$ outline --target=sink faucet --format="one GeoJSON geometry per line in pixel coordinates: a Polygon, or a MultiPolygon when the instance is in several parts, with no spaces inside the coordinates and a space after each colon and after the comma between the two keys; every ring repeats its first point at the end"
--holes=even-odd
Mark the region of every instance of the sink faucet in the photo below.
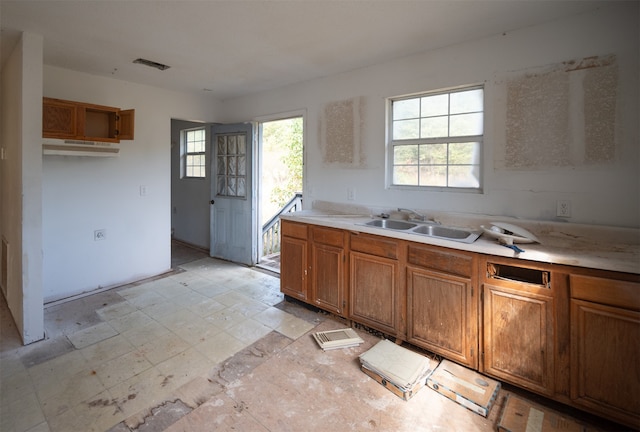
{"type": "Polygon", "coordinates": [[[416,220],[423,221],[423,222],[426,221],[426,217],[423,215],[413,210],[405,208],[398,208],[398,211],[401,212],[407,212],[413,215],[411,218],[416,220]]]}

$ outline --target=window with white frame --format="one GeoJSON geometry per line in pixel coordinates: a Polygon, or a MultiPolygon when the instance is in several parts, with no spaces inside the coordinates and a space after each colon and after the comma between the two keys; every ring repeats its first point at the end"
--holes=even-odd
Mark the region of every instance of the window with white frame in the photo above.
{"type": "Polygon", "coordinates": [[[187,130],[183,131],[183,142],[184,146],[183,159],[183,177],[202,178],[206,178],[206,136],[204,127],[199,129],[187,130]]]}
{"type": "Polygon", "coordinates": [[[484,99],[482,85],[451,90],[426,93],[390,99],[389,120],[389,141],[388,152],[391,186],[411,186],[454,189],[481,190],[481,159],[483,136],[483,115],[484,99]]]}

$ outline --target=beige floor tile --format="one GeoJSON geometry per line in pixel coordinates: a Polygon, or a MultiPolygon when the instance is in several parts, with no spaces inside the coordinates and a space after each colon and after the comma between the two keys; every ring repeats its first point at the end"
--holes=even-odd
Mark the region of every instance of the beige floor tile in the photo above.
{"type": "Polygon", "coordinates": [[[143,372],[109,389],[109,393],[117,400],[126,418],[148,407],[155,407],[164,401],[170,394],[171,388],[167,386],[170,380],[154,367],[143,372]]]}
{"type": "Polygon", "coordinates": [[[78,404],[85,400],[102,392],[106,389],[99,380],[95,371],[91,369],[87,369],[61,381],[59,391],[47,399],[41,402],[42,409],[45,416],[49,420],[73,408],[78,404]]]}
{"type": "Polygon", "coordinates": [[[114,396],[108,391],[104,391],[81,403],[76,406],[71,410],[78,420],[76,425],[82,428],[83,431],[90,432],[102,432],[108,430],[125,419],[125,414],[120,405],[124,402],[114,396]]]}
{"type": "Polygon", "coordinates": [[[265,304],[251,299],[246,299],[248,300],[238,303],[234,304],[228,308],[239,312],[244,316],[247,317],[252,317],[261,312],[267,309],[269,306],[265,304]]]}
{"type": "Polygon", "coordinates": [[[189,323],[189,321],[193,318],[194,312],[186,308],[182,308],[170,314],[155,319],[161,324],[173,331],[174,329],[182,327],[189,323]]]}
{"type": "Polygon", "coordinates": [[[27,430],[27,432],[49,432],[51,431],[47,422],[43,421],[37,425],[27,430]]]}
{"type": "Polygon", "coordinates": [[[247,297],[236,291],[230,291],[213,298],[218,302],[225,305],[225,306],[229,307],[251,301],[251,299],[247,297]]]}
{"type": "Polygon", "coordinates": [[[311,330],[315,327],[315,325],[294,316],[290,315],[275,329],[280,333],[294,340],[298,339],[300,337],[311,330]]]}
{"type": "Polygon", "coordinates": [[[118,290],[117,292],[119,295],[127,300],[132,300],[153,291],[153,282],[147,282],[147,283],[118,290]]]}
{"type": "Polygon", "coordinates": [[[171,333],[165,327],[153,320],[152,322],[141,327],[137,328],[133,328],[122,333],[125,338],[135,346],[138,347],[166,334],[171,333]]]}
{"type": "Polygon", "coordinates": [[[226,285],[216,282],[214,282],[207,285],[197,287],[193,290],[205,296],[210,298],[214,298],[225,293],[232,291],[232,288],[226,285]]]}
{"type": "Polygon", "coordinates": [[[165,297],[152,291],[148,291],[132,298],[128,298],[127,301],[137,308],[139,309],[143,309],[168,301],[165,297]]]}
{"type": "Polygon", "coordinates": [[[123,300],[122,302],[109,305],[99,309],[96,311],[101,318],[106,321],[113,320],[120,317],[124,316],[136,311],[137,309],[129,303],[123,300]]]}
{"type": "Polygon", "coordinates": [[[171,389],[175,389],[197,377],[206,376],[208,372],[215,364],[201,353],[194,348],[191,348],[157,365],[156,369],[160,371],[163,375],[170,379],[169,385],[171,389]]]}
{"type": "Polygon", "coordinates": [[[2,417],[6,417],[11,420],[11,425],[3,424],[2,430],[10,430],[18,432],[27,431],[46,420],[41,409],[39,401],[35,393],[30,393],[19,397],[15,397],[12,403],[2,409],[2,417]]]}
{"type": "Polygon", "coordinates": [[[135,348],[128,340],[121,335],[118,335],[82,349],[81,352],[83,356],[91,367],[99,365],[113,359],[121,356],[134,350],[135,348]]]}
{"type": "Polygon", "coordinates": [[[173,332],[179,336],[188,343],[193,346],[205,341],[223,330],[211,322],[196,316],[195,316],[184,326],[173,330],[173,332]]]}
{"type": "Polygon", "coordinates": [[[143,356],[154,365],[162,362],[190,348],[189,344],[177,335],[171,332],[167,333],[149,340],[148,342],[140,346],[137,352],[143,356]]]}
{"type": "Polygon", "coordinates": [[[207,299],[195,304],[187,307],[196,314],[201,317],[205,317],[210,315],[215,312],[226,308],[226,306],[212,299],[206,298],[207,299]]]}
{"type": "Polygon", "coordinates": [[[28,371],[36,388],[39,381],[48,377],[53,376],[59,379],[63,379],[88,368],[88,364],[81,351],[77,350],[62,355],[46,362],[29,368],[28,371]]]}
{"type": "Polygon", "coordinates": [[[246,320],[247,318],[237,311],[228,308],[224,308],[226,309],[219,310],[204,318],[207,321],[220,328],[225,329],[236,325],[246,320]]]}
{"type": "Polygon", "coordinates": [[[169,278],[165,278],[158,281],[154,283],[154,292],[159,294],[168,299],[174,298],[178,296],[183,295],[191,291],[191,289],[177,281],[173,280],[169,278]]]}
{"type": "MultiPolygon", "coordinates": [[[[26,369],[22,368],[22,370],[16,369],[13,374],[2,378],[0,378],[0,406],[5,406],[14,402],[15,400],[30,394],[35,394],[35,387],[31,381],[31,377],[26,369]]],[[[0,369],[4,368],[4,361],[0,361],[0,369]]]]}
{"type": "Polygon", "coordinates": [[[270,307],[252,317],[253,319],[273,329],[275,329],[284,323],[288,318],[293,316],[281,310],[274,307],[270,307]]]}
{"type": "Polygon", "coordinates": [[[200,303],[204,301],[208,300],[208,297],[198,292],[191,290],[179,296],[174,297],[172,300],[173,303],[182,307],[191,307],[200,303]]]}
{"type": "Polygon", "coordinates": [[[155,304],[149,307],[142,309],[142,312],[148,316],[156,320],[165,316],[181,310],[184,307],[178,303],[175,298],[161,303],[155,304]]]}
{"type": "Polygon", "coordinates": [[[247,345],[251,344],[269,333],[272,329],[261,323],[252,319],[246,319],[245,321],[235,326],[228,328],[226,332],[247,345]]]}
{"type": "Polygon", "coordinates": [[[119,333],[106,322],[104,322],[94,326],[84,329],[67,336],[76,349],[80,349],[117,335],[119,333]]]}
{"type": "Polygon", "coordinates": [[[118,317],[108,321],[109,323],[117,332],[122,333],[132,328],[141,327],[151,322],[153,319],[140,310],[134,309],[136,311],[129,314],[122,316],[118,317]]]}
{"type": "Polygon", "coordinates": [[[104,387],[108,389],[154,366],[137,350],[130,352],[106,362],[94,368],[98,376],[104,387]]]}
{"type": "Polygon", "coordinates": [[[209,359],[215,363],[218,363],[226,359],[242,349],[247,345],[225,332],[220,332],[220,333],[201,343],[195,346],[195,348],[209,359]]]}

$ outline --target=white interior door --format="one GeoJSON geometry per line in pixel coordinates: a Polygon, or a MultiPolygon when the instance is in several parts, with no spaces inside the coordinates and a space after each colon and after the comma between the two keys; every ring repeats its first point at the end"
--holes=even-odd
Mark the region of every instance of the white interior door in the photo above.
{"type": "Polygon", "coordinates": [[[211,192],[211,223],[210,256],[248,265],[254,265],[256,260],[256,214],[253,157],[255,146],[254,142],[253,125],[249,123],[222,125],[212,125],[211,192]]]}

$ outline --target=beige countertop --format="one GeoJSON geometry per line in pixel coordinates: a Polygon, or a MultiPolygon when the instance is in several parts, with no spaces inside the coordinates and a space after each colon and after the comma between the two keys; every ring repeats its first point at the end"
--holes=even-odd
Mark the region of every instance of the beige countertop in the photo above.
{"type": "Polygon", "coordinates": [[[352,209],[356,213],[347,213],[338,209],[329,207],[320,209],[308,210],[282,215],[282,219],[412,241],[414,242],[491,255],[521,259],[530,261],[640,274],[640,230],[636,229],[576,224],[557,222],[533,221],[501,217],[427,212],[428,217],[445,226],[462,228],[481,231],[480,225],[490,226],[492,221],[507,222],[527,229],[539,239],[541,243],[531,243],[517,244],[524,252],[519,253],[498,243],[496,239],[485,234],[470,244],[411,233],[362,225],[375,218],[361,208],[352,209]]]}

